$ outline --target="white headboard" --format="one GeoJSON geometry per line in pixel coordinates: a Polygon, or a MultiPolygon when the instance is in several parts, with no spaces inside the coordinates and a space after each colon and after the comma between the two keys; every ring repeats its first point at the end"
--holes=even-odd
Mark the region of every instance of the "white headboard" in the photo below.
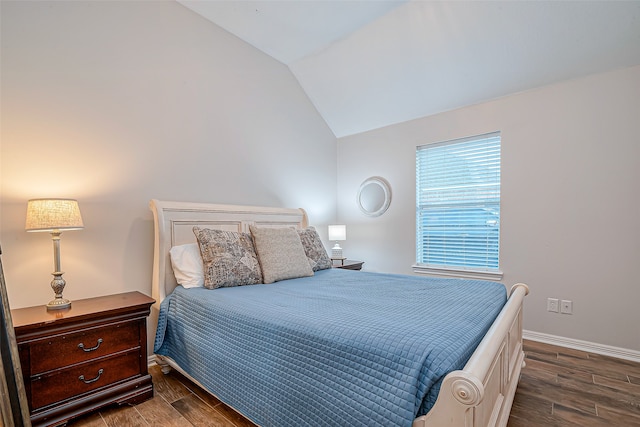
{"type": "Polygon", "coordinates": [[[177,285],[172,269],[169,255],[169,251],[172,246],[197,242],[192,229],[195,225],[206,228],[243,232],[249,232],[249,225],[255,225],[265,227],[281,227],[285,226],[303,228],[309,224],[306,213],[303,209],[211,204],[153,200],[149,204],[154,216],[154,242],[153,281],[152,296],[156,301],[157,306],[177,285]]]}

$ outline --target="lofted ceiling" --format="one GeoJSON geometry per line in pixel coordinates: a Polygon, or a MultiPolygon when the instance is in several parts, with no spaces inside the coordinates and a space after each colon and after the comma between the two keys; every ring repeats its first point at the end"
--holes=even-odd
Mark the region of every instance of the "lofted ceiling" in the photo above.
{"type": "Polygon", "coordinates": [[[337,138],[438,113],[565,80],[640,64],[640,1],[532,1],[323,0],[177,0],[182,4],[288,66],[337,138]]]}

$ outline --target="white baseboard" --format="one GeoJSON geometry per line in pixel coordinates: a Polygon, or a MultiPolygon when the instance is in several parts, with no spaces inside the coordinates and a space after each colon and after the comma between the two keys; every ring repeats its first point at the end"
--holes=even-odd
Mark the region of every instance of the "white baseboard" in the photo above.
{"type": "Polygon", "coordinates": [[[592,353],[628,360],[635,362],[640,362],[640,351],[633,350],[601,344],[569,338],[547,334],[524,330],[523,333],[523,338],[529,340],[565,347],[592,353]]]}

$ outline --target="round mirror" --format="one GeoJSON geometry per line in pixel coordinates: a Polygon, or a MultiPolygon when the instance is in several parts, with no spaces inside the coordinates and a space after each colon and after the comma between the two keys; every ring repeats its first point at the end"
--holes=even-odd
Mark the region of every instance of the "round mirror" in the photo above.
{"type": "Polygon", "coordinates": [[[359,188],[357,195],[357,203],[362,212],[366,215],[374,217],[382,215],[389,207],[391,200],[391,189],[389,183],[384,179],[380,177],[371,177],[364,181],[359,188]]]}

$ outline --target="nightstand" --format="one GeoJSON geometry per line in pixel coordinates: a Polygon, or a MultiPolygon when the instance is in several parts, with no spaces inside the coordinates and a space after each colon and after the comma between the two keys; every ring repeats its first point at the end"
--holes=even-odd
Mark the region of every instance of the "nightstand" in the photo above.
{"type": "Polygon", "coordinates": [[[343,260],[341,265],[333,265],[333,268],[339,268],[353,270],[361,270],[364,263],[363,261],[349,260],[343,260]]]}
{"type": "Polygon", "coordinates": [[[32,426],[64,425],[71,418],[113,403],[124,404],[135,404],[153,397],[153,382],[147,370],[147,341],[146,320],[154,300],[138,292],[130,292],[120,294],[74,301],[69,309],[47,311],[46,305],[12,310],[12,314],[32,426]]]}

